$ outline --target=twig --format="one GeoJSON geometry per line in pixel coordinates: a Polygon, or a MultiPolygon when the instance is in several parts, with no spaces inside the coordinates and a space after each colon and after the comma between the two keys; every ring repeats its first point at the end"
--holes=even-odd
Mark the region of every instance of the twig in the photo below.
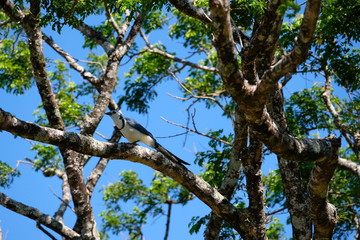
{"type": "Polygon", "coordinates": [[[162,137],[155,137],[158,138],[169,138],[176,137],[187,134],[188,132],[187,130],[186,132],[173,135],[162,137]]]}
{"type": "MultiPolygon", "coordinates": [[[[201,96],[195,95],[188,89],[187,89],[185,85],[181,83],[181,81],[177,78],[175,74],[171,73],[170,74],[175,80],[185,91],[191,95],[189,98],[183,99],[184,100],[188,100],[192,98],[208,100],[212,101],[218,105],[223,111],[231,120],[234,125],[234,123],[235,121],[233,117],[217,99],[213,97],[207,96],[201,96]]],[[[176,98],[181,99],[180,97],[176,97],[176,98]]],[[[216,96],[215,93],[214,96],[216,96]]],[[[219,95],[221,94],[220,92],[219,95]]]]}
{"type": "Polygon", "coordinates": [[[270,216],[278,213],[283,211],[287,209],[287,207],[282,207],[284,208],[281,208],[272,212],[266,214],[266,216],[270,216]]]}
{"type": "Polygon", "coordinates": [[[178,126],[187,130],[187,131],[195,133],[199,135],[207,137],[214,140],[218,141],[227,145],[232,146],[232,143],[228,142],[218,138],[214,137],[211,136],[204,133],[198,132],[198,131],[187,127],[183,125],[172,122],[162,117],[160,118],[167,122],[173,125],[178,126]]]}
{"type": "Polygon", "coordinates": [[[108,138],[99,132],[97,131],[95,131],[96,134],[103,138],[103,139],[108,141],[110,139],[108,138]]]}
{"type": "Polygon", "coordinates": [[[145,42],[148,48],[144,51],[155,53],[169,59],[183,64],[186,66],[191,66],[191,67],[199,69],[210,72],[217,72],[217,69],[212,67],[209,67],[197,64],[194,63],[177,57],[159,49],[150,44],[149,40],[143,32],[144,31],[140,31],[140,34],[141,36],[145,42]]]}
{"type": "Polygon", "coordinates": [[[168,238],[169,231],[170,227],[170,220],[171,216],[172,202],[170,201],[167,202],[168,206],[168,209],[167,214],[165,233],[164,240],[167,240],[168,238]]]}
{"type": "Polygon", "coordinates": [[[44,228],[43,228],[39,222],[38,224],[37,222],[36,227],[46,234],[47,236],[53,240],[57,240],[51,233],[44,228]]]}
{"type": "Polygon", "coordinates": [[[69,202],[65,201],[56,193],[55,192],[50,186],[49,188],[50,190],[56,198],[58,198],[62,203],[67,204],[65,205],[71,209],[71,212],[72,210],[75,214],[75,209],[72,208],[69,204],[69,202]]]}

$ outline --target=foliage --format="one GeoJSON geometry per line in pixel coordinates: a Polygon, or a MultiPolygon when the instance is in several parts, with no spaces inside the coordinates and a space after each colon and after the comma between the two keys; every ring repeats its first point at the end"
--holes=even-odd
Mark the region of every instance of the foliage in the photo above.
{"type": "MultiPolygon", "coordinates": [[[[125,57],[126,63],[120,59],[120,66],[127,70],[124,76],[117,76],[117,83],[121,93],[118,97],[119,104],[139,113],[147,114],[151,104],[158,95],[158,87],[174,74],[184,79],[181,83],[184,102],[192,98],[188,110],[200,101],[209,109],[214,106],[222,106],[222,116],[232,117],[236,105],[228,94],[217,71],[205,71],[201,67],[218,68],[217,54],[212,41],[212,30],[210,25],[188,16],[171,6],[167,1],[123,0],[88,1],[43,0],[41,4],[41,26],[50,27],[60,33],[65,25],[77,29],[90,19],[97,25],[91,28],[114,46],[128,36],[122,36],[114,27],[115,23],[121,28],[130,27],[140,13],[147,15],[141,30],[146,34],[158,34],[162,30],[166,31],[173,45],[157,40],[155,44],[148,44],[138,41],[131,46],[125,57]],[[193,63],[199,67],[192,67],[155,53],[152,49],[157,49],[170,55],[193,63]],[[103,16],[110,13],[114,23],[103,16]]],[[[315,36],[311,46],[309,58],[292,73],[294,78],[301,75],[322,80],[329,75],[334,82],[331,100],[341,119],[339,123],[349,132],[358,132],[360,111],[360,75],[359,26],[360,4],[358,0],[324,0],[315,36]],[[343,89],[340,96],[335,96],[339,89],[343,89]]],[[[170,204],[186,205],[194,196],[173,180],[156,171],[151,182],[147,185],[134,170],[120,172],[118,180],[102,189],[105,211],[100,213],[103,223],[103,239],[110,233],[127,232],[130,239],[142,239],[142,227],[151,218],[167,215],[170,204]]],[[[34,85],[27,41],[21,26],[15,23],[5,23],[9,20],[4,13],[0,13],[0,88],[11,94],[23,94],[34,85]]],[[[313,86],[292,93],[285,101],[285,112],[289,132],[295,137],[305,137],[332,134],[340,135],[338,127],[323,100],[324,86],[316,82],[313,86]]],[[[48,74],[65,127],[79,126],[92,109],[92,101],[96,101],[98,92],[88,81],[78,81],[64,61],[47,59],[48,74]]],[[[360,187],[358,178],[342,169],[337,169],[330,187],[329,201],[337,207],[339,217],[334,238],[345,238],[352,234],[360,207],[360,187]]],[[[213,139],[208,141],[208,150],[197,152],[195,162],[200,168],[200,176],[212,186],[218,189],[223,182],[233,147],[223,142],[234,142],[234,134],[223,126],[206,132],[213,139]]],[[[260,0],[230,0],[232,21],[244,33],[250,35],[255,31],[266,11],[267,2],[260,0]]],[[[276,53],[279,58],[293,47],[302,22],[301,7],[297,2],[289,0],[280,5],[278,13],[286,13],[276,53]]],[[[34,170],[43,172],[44,176],[49,177],[64,169],[59,150],[53,146],[35,143],[31,148],[35,153],[34,170]]],[[[263,176],[266,205],[271,210],[285,207],[286,203],[279,169],[263,176]]],[[[84,36],[83,48],[89,50],[85,69],[100,79],[104,74],[109,60],[107,55],[98,53],[98,43],[93,38],[84,36]]],[[[15,177],[20,175],[19,171],[0,161],[0,187],[9,187],[15,177]]],[[[243,186],[244,176],[240,176],[232,201],[238,209],[245,208],[247,193],[243,186]]],[[[284,225],[273,215],[268,225],[267,234],[269,239],[281,239],[284,234],[284,225]]],[[[188,226],[190,234],[197,234],[208,223],[210,214],[199,216],[195,214],[188,226]]],[[[218,239],[231,239],[237,237],[237,233],[225,222],[218,239]]],[[[302,180],[305,189],[314,163],[301,163],[302,180]]],[[[48,126],[47,117],[41,105],[34,112],[37,124],[48,126]]],[[[341,149],[340,155],[358,164],[359,160],[351,148],[341,149]]],[[[28,13],[27,1],[16,0],[16,7],[28,13]]],[[[208,1],[197,0],[191,3],[208,11],[208,1]]]]}
{"type": "Polygon", "coordinates": [[[60,170],[63,168],[61,159],[59,155],[58,149],[51,145],[35,144],[37,145],[32,146],[31,149],[32,150],[36,151],[35,159],[34,161],[33,168],[37,171],[41,170],[43,172],[44,176],[49,177],[54,176],[56,170],[60,170]]]}
{"type": "MultiPolygon", "coordinates": [[[[17,27],[11,32],[9,29],[4,26],[0,26],[0,35],[4,36],[0,42],[0,52],[3,54],[0,54],[0,88],[5,89],[7,92],[15,94],[22,94],[33,85],[32,74],[30,59],[30,53],[25,39],[24,38],[21,28],[17,27]]],[[[0,13],[0,20],[5,21],[4,13],[0,13]]]]}
{"type": "MultiPolygon", "coordinates": [[[[92,106],[87,104],[79,104],[78,101],[79,97],[89,92],[83,90],[86,88],[86,85],[79,85],[74,82],[67,80],[71,76],[67,74],[68,70],[63,62],[59,61],[54,61],[55,65],[55,70],[49,73],[49,77],[54,86],[54,90],[61,114],[65,124],[65,126],[71,126],[76,125],[83,119],[84,115],[90,112],[92,106]]],[[[47,116],[41,113],[42,105],[40,105],[37,110],[35,110],[33,114],[37,116],[37,123],[43,125],[47,126],[47,116]]]]}
{"type": "MultiPolygon", "coordinates": [[[[294,92],[290,98],[286,100],[286,114],[288,126],[291,133],[297,136],[308,136],[309,132],[313,130],[327,130],[329,135],[334,129],[333,119],[326,107],[323,101],[322,94],[324,92],[324,88],[316,84],[310,88],[298,92],[294,92]]],[[[333,98],[337,102],[339,102],[339,99],[333,98]]]]}
{"type": "Polygon", "coordinates": [[[169,204],[185,204],[192,198],[189,192],[180,186],[178,183],[158,172],[156,172],[148,188],[139,177],[138,179],[138,174],[132,170],[124,171],[119,174],[120,179],[114,183],[112,183],[103,189],[104,199],[107,208],[100,215],[103,220],[103,225],[104,231],[111,231],[114,235],[124,231],[128,232],[130,239],[141,239],[142,234],[141,231],[142,226],[147,223],[148,215],[154,218],[154,217],[167,214],[163,207],[169,207],[169,204]],[[128,212],[121,207],[123,202],[130,202],[134,205],[132,212],[128,212]]]}
{"type": "MultiPolygon", "coordinates": [[[[155,53],[150,52],[146,52],[144,48],[143,53],[134,60],[134,65],[130,68],[129,72],[125,74],[126,79],[124,89],[125,93],[120,99],[120,104],[126,103],[128,109],[134,111],[141,113],[147,113],[149,107],[149,103],[154,100],[157,95],[155,88],[163,79],[167,78],[172,66],[172,61],[165,58],[155,53]]],[[[166,48],[162,44],[158,44],[153,47],[166,51],[166,48]]]]}
{"type": "MultiPolygon", "coordinates": [[[[195,162],[204,169],[200,175],[206,181],[211,185],[215,187],[219,187],[223,181],[224,175],[226,172],[227,165],[229,161],[231,153],[231,147],[225,144],[214,139],[211,139],[208,144],[210,148],[209,150],[202,152],[197,152],[195,162]]],[[[229,136],[223,135],[223,129],[216,131],[210,131],[208,134],[209,136],[223,140],[229,142],[233,142],[233,136],[231,133],[229,136]]]]}
{"type": "Polygon", "coordinates": [[[14,178],[20,176],[20,172],[16,169],[11,168],[6,162],[0,161],[0,187],[6,188],[10,187],[11,183],[13,182],[14,178]]]}

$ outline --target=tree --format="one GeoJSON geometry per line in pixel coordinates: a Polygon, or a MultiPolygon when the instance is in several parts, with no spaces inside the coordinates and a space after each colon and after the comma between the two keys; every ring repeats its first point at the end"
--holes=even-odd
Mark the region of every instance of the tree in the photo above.
{"type": "MultiPolygon", "coordinates": [[[[8,1],[1,1],[1,88],[12,94],[22,94],[35,85],[41,98],[34,123],[16,117],[7,109],[0,109],[0,129],[22,138],[37,142],[31,147],[36,153],[35,160],[28,160],[36,171],[42,171],[45,177],[56,177],[62,180],[62,202],[53,217],[0,192],[0,205],[35,221],[38,227],[52,238],[56,238],[45,227],[55,232],[65,239],[94,239],[107,238],[109,233],[118,234],[126,230],[130,239],[142,239],[141,227],[150,215],[167,214],[165,240],[168,236],[172,204],[186,204],[196,197],[212,210],[207,216],[193,216],[189,232],[194,233],[205,225],[204,239],[276,239],[281,237],[282,227],[273,215],[280,210],[287,209],[294,239],[324,239],[354,235],[359,238],[359,137],[359,51],[356,47],[359,41],[358,18],[360,7],[358,1],[326,0],[309,0],[300,4],[294,1],[235,1],[217,0],[188,2],[183,0],[155,1],[37,1],[8,1]],[[172,162],[159,153],[142,146],[118,142],[121,136],[116,127],[107,142],[96,140],[94,136],[107,108],[114,109],[118,106],[144,114],[148,113],[150,104],[157,96],[157,88],[166,80],[176,81],[184,96],[173,96],[187,104],[188,124],[181,124],[165,120],[181,129],[209,138],[209,150],[197,152],[194,163],[202,169],[196,174],[183,166],[172,162]],[[135,171],[122,171],[118,180],[104,188],[103,231],[97,226],[91,200],[95,188],[107,165],[116,158],[140,163],[157,170],[150,184],[145,184],[135,171]],[[81,62],[55,42],[49,34],[49,27],[60,33],[65,26],[69,26],[82,34],[84,38],[83,48],[88,51],[88,59],[81,62]],[[218,107],[231,126],[229,133],[223,125],[205,133],[197,129],[195,105],[200,105],[212,111],[218,107]],[[147,34],[169,26],[168,35],[170,39],[180,41],[179,50],[172,52],[167,43],[149,39],[147,34]],[[261,170],[263,160],[268,158],[270,152],[276,155],[279,169],[264,177],[261,170]],[[287,94],[284,89],[297,87],[295,83],[302,80],[301,76],[319,81],[310,87],[287,94]],[[67,226],[64,215],[71,202],[77,217],[74,226],[67,226]],[[53,61],[44,54],[44,44],[52,48],[63,60],[53,61]],[[122,208],[127,201],[133,201],[137,205],[130,214],[122,208]],[[94,157],[100,158],[87,176],[84,171],[94,157]],[[94,26],[87,24],[88,18],[106,16],[94,26]],[[117,103],[112,97],[118,85],[122,90],[117,103]],[[120,66],[131,64],[123,78],[120,74],[120,66]],[[73,81],[74,76],[80,76],[82,81],[73,81]],[[185,51],[190,51],[191,55],[184,57],[185,51]]],[[[1,186],[8,187],[19,172],[8,164],[1,162],[1,186]]]]}

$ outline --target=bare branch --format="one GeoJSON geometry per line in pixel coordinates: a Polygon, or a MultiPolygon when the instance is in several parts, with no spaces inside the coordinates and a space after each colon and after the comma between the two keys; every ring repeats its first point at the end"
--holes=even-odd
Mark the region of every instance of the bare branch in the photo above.
{"type": "Polygon", "coordinates": [[[6,195],[0,192],[0,204],[6,208],[24,216],[34,220],[38,223],[43,225],[51,229],[57,233],[69,239],[81,239],[79,234],[74,231],[70,228],[64,225],[50,216],[43,213],[37,209],[16,201],[12,199],[6,195]]]}
{"type": "MultiPolygon", "coordinates": [[[[189,100],[192,98],[208,100],[215,102],[223,111],[232,121],[233,125],[235,121],[231,113],[228,112],[225,108],[216,98],[208,96],[201,96],[195,95],[188,89],[187,89],[185,85],[181,83],[181,81],[177,78],[175,74],[171,72],[170,74],[176,81],[185,91],[191,95],[191,97],[186,98],[182,98],[174,96],[170,94],[169,95],[181,100],[189,100]]],[[[213,94],[211,95],[215,96],[219,96],[222,92],[222,91],[220,92],[216,92],[213,94]]]]}
{"type": "Polygon", "coordinates": [[[81,21],[79,21],[79,24],[74,27],[78,30],[84,35],[90,38],[94,41],[101,46],[108,55],[113,51],[115,47],[99,32],[94,29],[90,26],[81,21]]]}
{"type": "MultiPolygon", "coordinates": [[[[66,174],[65,173],[61,175],[62,181],[62,194],[61,203],[57,211],[55,212],[54,217],[54,218],[60,222],[63,222],[63,217],[67,208],[68,206],[69,208],[69,204],[72,199],[71,194],[70,187],[68,182],[68,178],[66,174]]],[[[71,209],[74,213],[76,211],[72,209],[71,209]]]]}
{"type": "Polygon", "coordinates": [[[260,21],[248,44],[244,47],[242,55],[243,56],[242,65],[242,69],[245,79],[249,80],[252,84],[256,83],[265,70],[269,69],[270,65],[273,61],[275,50],[277,46],[277,42],[280,35],[282,23],[283,18],[284,14],[281,14],[278,8],[286,1],[282,0],[277,1],[268,1],[267,8],[263,17],[260,21]]]}
{"type": "Polygon", "coordinates": [[[187,127],[183,125],[172,122],[162,117],[160,118],[167,122],[173,125],[178,126],[187,130],[187,131],[195,133],[199,135],[204,136],[209,138],[220,142],[230,146],[233,144],[231,143],[218,138],[213,137],[204,133],[198,132],[198,131],[187,127]]]}
{"type": "Polygon", "coordinates": [[[105,1],[104,4],[105,8],[106,16],[108,20],[111,24],[115,30],[117,32],[118,36],[122,36],[124,35],[122,30],[119,26],[115,20],[112,16],[112,14],[107,3],[105,1]]]}
{"type": "Polygon", "coordinates": [[[341,123],[341,117],[340,117],[331,100],[331,76],[328,72],[328,69],[325,69],[325,80],[326,78],[324,91],[322,95],[323,99],[328,110],[333,117],[334,118],[334,122],[336,126],[344,137],[358,158],[360,159],[360,150],[357,144],[353,142],[349,135],[351,135],[356,140],[355,135],[357,134],[349,130],[347,126],[341,123]]]}
{"type": "Polygon", "coordinates": [[[53,240],[57,240],[51,233],[44,228],[43,228],[41,224],[38,223],[37,222],[36,227],[46,234],[47,236],[53,240]]]}
{"type": "Polygon", "coordinates": [[[80,73],[82,77],[91,83],[91,84],[96,85],[99,83],[99,79],[96,77],[91,73],[84,68],[84,67],[77,63],[77,60],[73,58],[70,54],[65,51],[59,46],[55,43],[51,37],[49,38],[46,34],[42,33],[43,34],[43,38],[48,45],[66,60],[70,67],[80,73]]]}
{"type": "Polygon", "coordinates": [[[213,44],[216,48],[218,59],[218,70],[223,81],[227,89],[231,95],[235,96],[244,84],[244,80],[243,75],[239,68],[237,56],[235,52],[235,45],[233,35],[233,31],[231,23],[230,12],[230,3],[228,0],[224,1],[218,0],[210,0],[209,4],[211,11],[213,31],[213,44]]]}
{"type": "Polygon", "coordinates": [[[349,160],[343,158],[339,158],[338,161],[338,165],[342,168],[350,172],[359,178],[360,178],[360,165],[356,163],[349,160]]]}
{"type": "MultiPolygon", "coordinates": [[[[95,167],[90,174],[87,179],[88,180],[86,184],[87,189],[91,198],[94,189],[98,181],[102,175],[109,161],[109,159],[105,158],[100,158],[100,159],[95,167]]],[[[121,135],[120,131],[116,128],[115,127],[111,138],[107,140],[111,143],[116,143],[120,140],[121,136],[121,135]]]]}
{"type": "Polygon", "coordinates": [[[161,50],[151,45],[147,38],[143,32],[144,31],[140,31],[140,33],[146,44],[148,48],[144,51],[147,52],[155,53],[157,54],[173,61],[181,63],[185,65],[185,66],[189,66],[195,68],[210,72],[218,72],[216,68],[210,67],[205,66],[193,63],[184,59],[181,59],[175,56],[161,50]]]}

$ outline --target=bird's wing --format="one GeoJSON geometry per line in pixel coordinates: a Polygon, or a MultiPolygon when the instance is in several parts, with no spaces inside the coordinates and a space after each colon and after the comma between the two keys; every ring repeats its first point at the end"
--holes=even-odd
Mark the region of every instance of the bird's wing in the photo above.
{"type": "Polygon", "coordinates": [[[139,123],[133,119],[127,118],[125,118],[127,123],[128,124],[133,128],[134,128],[138,130],[142,133],[151,137],[155,140],[155,139],[151,133],[147,130],[139,123]]]}

